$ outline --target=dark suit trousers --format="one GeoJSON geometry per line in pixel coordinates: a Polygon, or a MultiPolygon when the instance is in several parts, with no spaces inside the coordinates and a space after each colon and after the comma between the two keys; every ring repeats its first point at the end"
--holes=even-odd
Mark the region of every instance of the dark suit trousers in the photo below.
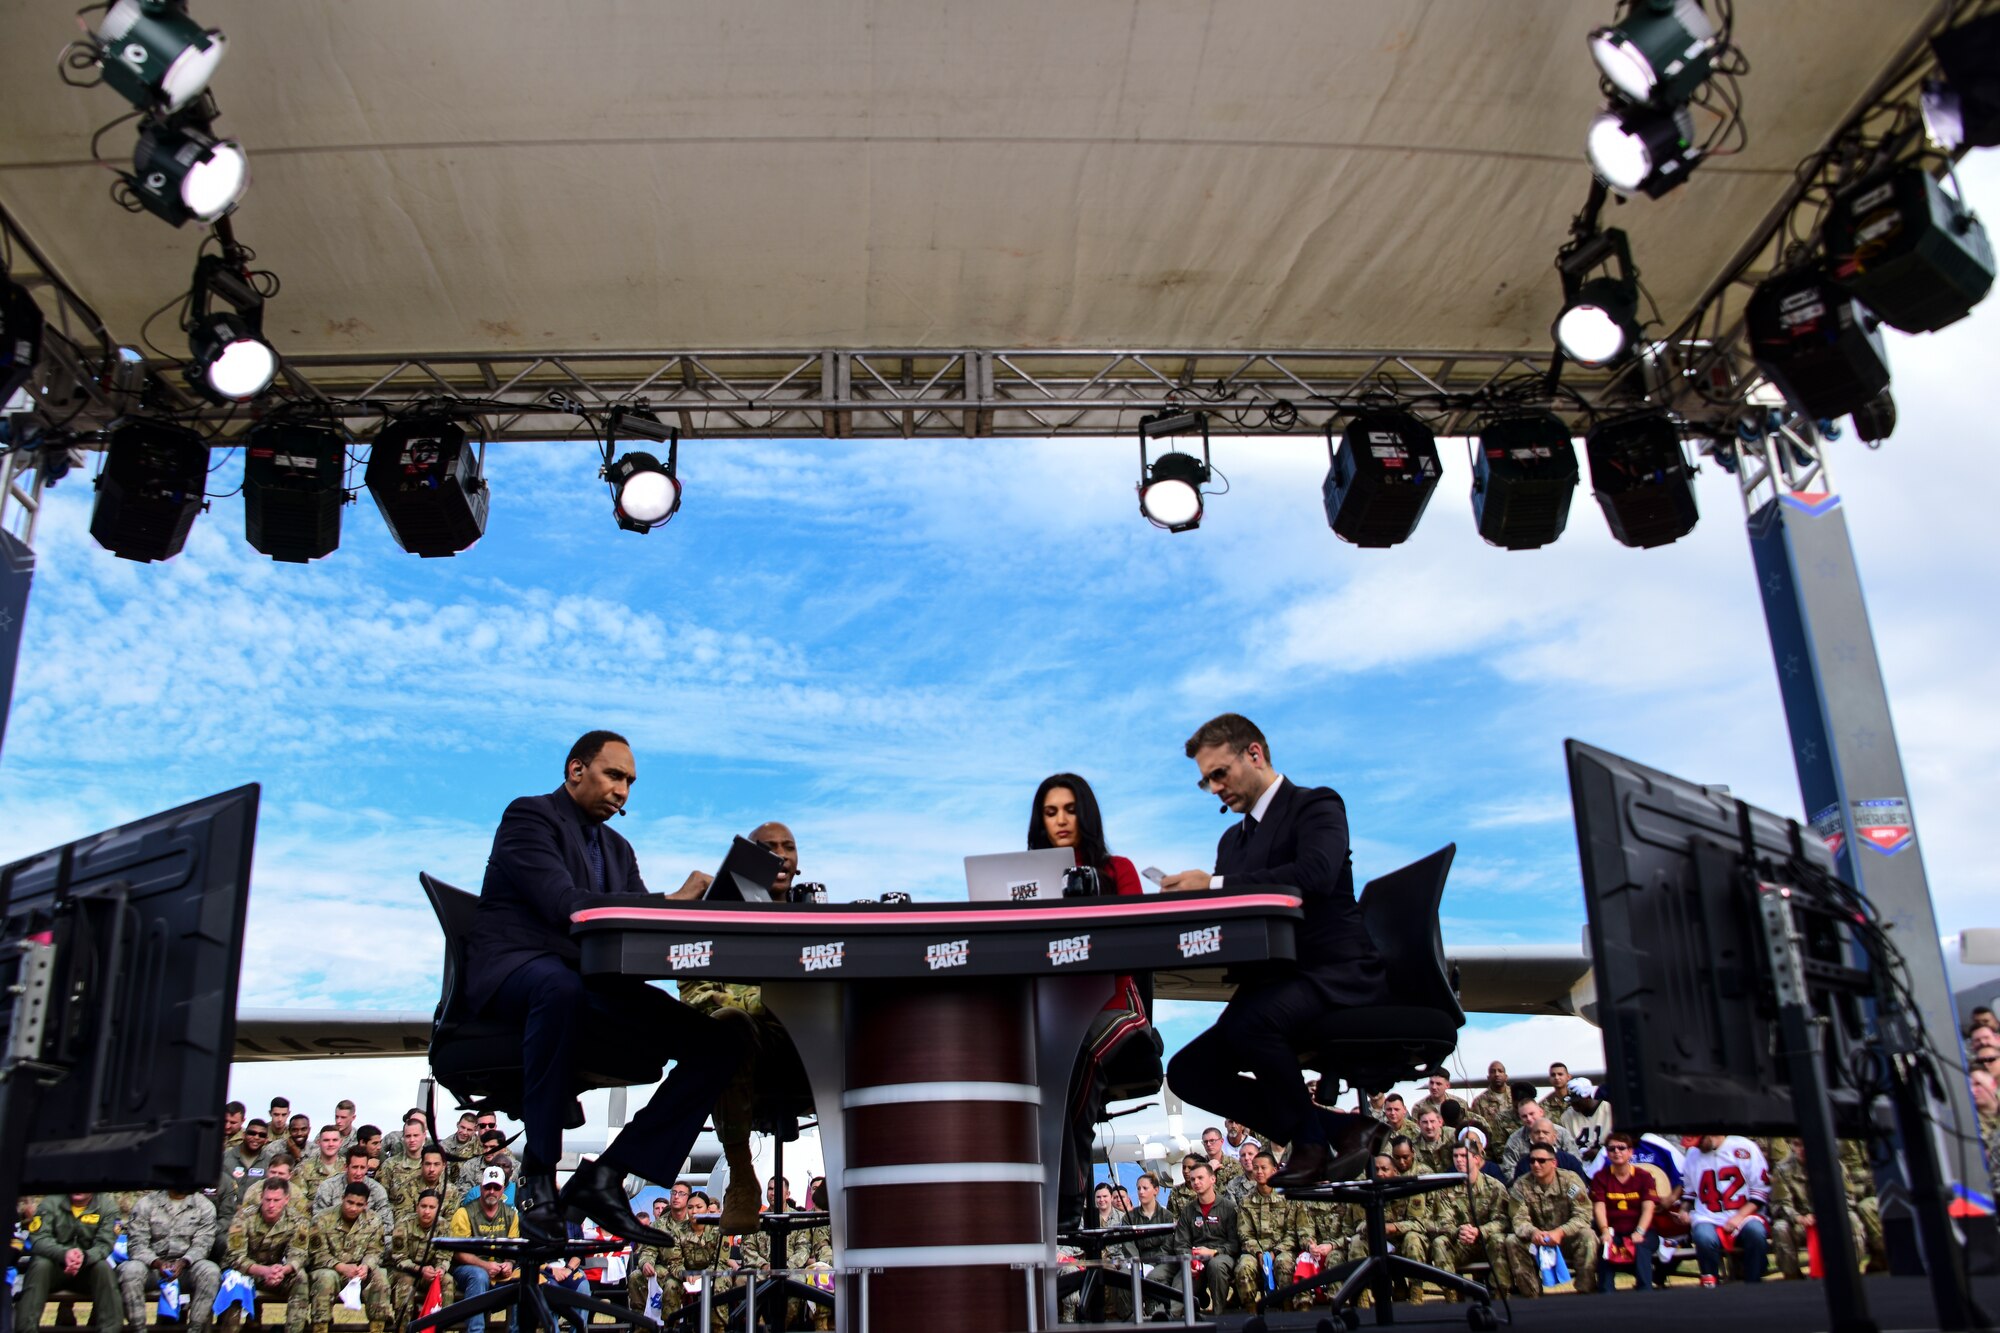
{"type": "Polygon", "coordinates": [[[674,1061],[671,1073],[642,1110],[625,1126],[603,1158],[623,1170],[660,1184],[670,1184],[680,1171],[705,1120],[743,1054],[741,1044],[724,1024],[690,1009],[671,996],[631,977],[584,977],[560,959],[546,956],[530,959],[503,980],[483,1012],[487,1017],[519,1025],[523,1030],[525,1166],[552,1172],[561,1155],[561,1136],[572,1101],[578,1096],[577,1071],[629,1064],[641,1052],[656,1062],[674,1061]],[[593,1058],[621,1051],[615,1060],[593,1058]]]}
{"type": "Polygon", "coordinates": [[[1169,1063],[1167,1081],[1178,1097],[1247,1125],[1252,1131],[1289,1144],[1330,1141],[1343,1128],[1348,1117],[1316,1108],[1306,1092],[1296,1051],[1297,1035],[1317,1030],[1332,1009],[1324,990],[1302,975],[1239,988],[1212,1027],[1189,1042],[1169,1063]]]}

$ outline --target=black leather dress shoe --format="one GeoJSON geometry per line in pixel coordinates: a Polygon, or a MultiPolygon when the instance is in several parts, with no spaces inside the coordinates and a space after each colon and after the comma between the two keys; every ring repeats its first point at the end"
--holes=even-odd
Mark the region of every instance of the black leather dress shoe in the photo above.
{"type": "Polygon", "coordinates": [[[515,1202],[521,1231],[527,1238],[546,1243],[559,1243],[568,1239],[562,1209],[559,1202],[554,1172],[523,1172],[517,1181],[515,1202]]]}
{"type": "Polygon", "coordinates": [[[1303,1143],[1294,1147],[1282,1169],[1270,1178],[1271,1188],[1279,1190],[1309,1186],[1330,1178],[1324,1174],[1335,1159],[1328,1145],[1319,1143],[1303,1143]]]}
{"type": "Polygon", "coordinates": [[[637,1222],[622,1186],[623,1173],[599,1160],[582,1163],[561,1192],[559,1203],[562,1211],[569,1217],[594,1221],[602,1231],[621,1238],[656,1245],[679,1244],[676,1237],[637,1222]]]}

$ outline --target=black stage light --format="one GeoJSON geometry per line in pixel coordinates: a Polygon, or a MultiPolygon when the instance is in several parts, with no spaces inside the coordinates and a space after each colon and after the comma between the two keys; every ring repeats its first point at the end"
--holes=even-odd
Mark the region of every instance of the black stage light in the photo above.
{"type": "Polygon", "coordinates": [[[345,434],[328,423],[273,420],[255,426],[245,435],[245,469],[243,485],[246,537],[251,547],[277,561],[303,563],[329,555],[339,546],[347,455],[345,434]]]}
{"type": "Polygon", "coordinates": [[[1986,147],[2000,145],[2000,13],[1990,13],[1932,37],[1931,44],[1945,82],[1938,92],[1946,101],[1957,129],[1956,141],[1945,146],[1955,149],[1960,141],[1967,146],[1986,147]]]}
{"type": "Polygon", "coordinates": [[[1571,501],[1579,480],[1579,466],[1568,426],[1551,412],[1537,411],[1511,414],[1486,421],[1478,431],[1471,498],[1478,532],[1488,543],[1511,550],[1534,549],[1555,541],[1565,529],[1571,501]]]}
{"type": "Polygon", "coordinates": [[[682,488],[677,475],[678,432],[644,410],[621,407],[612,410],[608,425],[605,452],[607,460],[601,474],[612,489],[615,522],[622,529],[643,534],[666,524],[677,512],[682,502],[682,488]],[[616,440],[621,433],[668,444],[668,458],[664,464],[652,453],[636,451],[611,459],[616,440]]]}
{"type": "Polygon", "coordinates": [[[1596,175],[1611,189],[1627,197],[1638,191],[1656,199],[1683,183],[1703,155],[1695,143],[1692,113],[1685,104],[1667,108],[1633,105],[1608,106],[1593,121],[1587,136],[1587,156],[1596,175]]]}
{"type": "Polygon", "coordinates": [[[1872,444],[1891,437],[1897,421],[1896,404],[1890,391],[1886,388],[1867,403],[1855,409],[1851,415],[1858,435],[1864,442],[1872,444]]]}
{"type": "Polygon", "coordinates": [[[145,562],[167,559],[179,553],[203,504],[209,461],[208,443],[192,430],[171,423],[143,418],[122,418],[110,427],[104,465],[95,483],[97,492],[90,525],[92,537],[119,558],[145,562]]]}
{"type": "Polygon", "coordinates": [[[1203,516],[1202,488],[1212,479],[1206,413],[1172,410],[1142,417],[1138,422],[1142,470],[1138,490],[1141,513],[1153,524],[1173,533],[1197,529],[1203,516]],[[1156,439],[1197,435],[1201,438],[1201,457],[1172,449],[1149,458],[1149,442],[1156,439]]]}
{"type": "Polygon", "coordinates": [[[1833,419],[1857,410],[1889,385],[1890,374],[1877,320],[1815,263],[1776,273],[1758,285],[1746,306],[1746,325],[1754,363],[1793,406],[1812,419],[1833,419]]]}
{"type": "Polygon", "coordinates": [[[1835,194],[1823,232],[1828,270],[1852,295],[1891,326],[1909,333],[1933,331],[1964,317],[1989,291],[1996,275],[1993,248],[1986,229],[1962,200],[1952,198],[1920,163],[1909,163],[1855,182],[1835,194]]]}
{"type": "Polygon", "coordinates": [[[1327,432],[1332,465],[1321,489],[1328,524],[1341,539],[1363,547],[1386,548],[1410,538],[1442,474],[1433,431],[1416,417],[1397,409],[1363,411],[1349,420],[1338,448],[1334,448],[1330,424],[1327,432]]]}
{"type": "Polygon", "coordinates": [[[190,17],[182,0],[114,0],[96,32],[105,82],[141,110],[178,110],[202,94],[226,50],[226,39],[218,30],[205,30],[190,17]]]}
{"type": "Polygon", "coordinates": [[[1593,491],[1615,539],[1629,547],[1648,548],[1671,543],[1691,531],[1699,518],[1691,473],[1675,422],[1663,411],[1645,410],[1605,420],[1592,428],[1585,437],[1593,491]]]}
{"type": "Polygon", "coordinates": [[[1639,290],[1625,232],[1616,228],[1587,234],[1563,248],[1556,259],[1564,290],[1564,306],[1552,327],[1552,335],[1566,358],[1588,368],[1601,368],[1627,361],[1638,347],[1642,330],[1638,318],[1639,290]]]}
{"type": "Polygon", "coordinates": [[[140,129],[132,174],[123,176],[133,195],[148,211],[177,227],[193,220],[207,225],[234,210],[248,187],[247,159],[239,142],[212,136],[204,126],[169,124],[150,120],[140,129]]]}
{"type": "Polygon", "coordinates": [[[1591,54],[1600,71],[1624,97],[1636,102],[1668,103],[1680,100],[1697,89],[1710,75],[1718,38],[1717,30],[1697,0],[1633,0],[1623,18],[1613,25],[1594,30],[1589,37],[1591,54]]]}
{"type": "Polygon", "coordinates": [[[199,317],[189,328],[190,362],[186,372],[191,384],[206,396],[221,402],[241,402],[253,399],[267,390],[278,372],[277,354],[243,316],[222,310],[199,317]]]}
{"type": "Polygon", "coordinates": [[[45,320],[40,306],[26,288],[0,275],[0,408],[29,381],[39,358],[45,320]]]}
{"type": "Polygon", "coordinates": [[[394,539],[407,551],[428,558],[456,555],[478,541],[486,526],[490,496],[479,459],[461,424],[448,416],[426,415],[391,422],[376,435],[365,472],[365,483],[394,539]]]}

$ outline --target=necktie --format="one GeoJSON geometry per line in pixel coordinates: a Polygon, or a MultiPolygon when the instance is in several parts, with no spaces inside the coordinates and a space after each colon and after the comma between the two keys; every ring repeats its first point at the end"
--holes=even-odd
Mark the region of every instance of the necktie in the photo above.
{"type": "Polygon", "coordinates": [[[1254,836],[1258,826],[1258,821],[1255,816],[1246,814],[1242,823],[1242,832],[1243,842],[1247,845],[1248,841],[1254,836]]]}
{"type": "Polygon", "coordinates": [[[606,870],[601,838],[601,825],[592,824],[587,827],[585,840],[593,890],[602,893],[606,891],[606,870]]]}

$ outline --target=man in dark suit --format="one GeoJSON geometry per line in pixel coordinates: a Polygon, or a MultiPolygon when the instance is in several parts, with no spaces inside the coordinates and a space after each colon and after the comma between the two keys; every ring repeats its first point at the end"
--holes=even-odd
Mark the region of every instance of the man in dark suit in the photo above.
{"type": "Polygon", "coordinates": [[[1186,741],[1185,753],[1197,763],[1200,787],[1246,818],[1226,829],[1219,842],[1214,874],[1192,869],[1163,879],[1165,891],[1201,890],[1231,884],[1287,886],[1301,894],[1303,919],[1296,936],[1297,968],[1257,975],[1241,983],[1214,1026],[1191,1042],[1170,1061],[1167,1079],[1178,1095],[1293,1146],[1285,1167],[1271,1182],[1280,1188],[1357,1175],[1378,1148],[1383,1127],[1370,1117],[1339,1113],[1315,1105],[1306,1091],[1296,1053],[1299,1035],[1315,1029],[1330,1010],[1385,1001],[1385,975],[1360,913],[1354,889],[1344,802],[1333,789],[1298,787],[1273,769],[1266,737],[1248,718],[1226,713],[1206,723],[1186,741]]]}
{"type": "MultiPolygon", "coordinates": [[[[571,913],[600,896],[647,893],[631,844],[607,826],[613,814],[622,814],[637,772],[628,742],[611,731],[591,731],[578,740],[566,760],[564,784],[552,793],[515,799],[497,829],[467,950],[467,1001],[480,1016],[519,1025],[523,1033],[525,1147],[516,1201],[524,1229],[554,1240],[565,1236],[563,1211],[577,1208],[614,1234],[631,1238],[636,1228],[621,1184],[627,1173],[671,1184],[742,1053],[741,1041],[725,1024],[688,1008],[668,994],[629,977],[582,977],[579,949],[568,933],[571,913]],[[558,1198],[554,1178],[564,1128],[581,1124],[575,1077],[578,1059],[606,1039],[675,1065],[664,1083],[603,1154],[579,1168],[558,1198]]],[[[691,899],[707,887],[709,877],[696,871],[673,897],[691,899]]]]}

